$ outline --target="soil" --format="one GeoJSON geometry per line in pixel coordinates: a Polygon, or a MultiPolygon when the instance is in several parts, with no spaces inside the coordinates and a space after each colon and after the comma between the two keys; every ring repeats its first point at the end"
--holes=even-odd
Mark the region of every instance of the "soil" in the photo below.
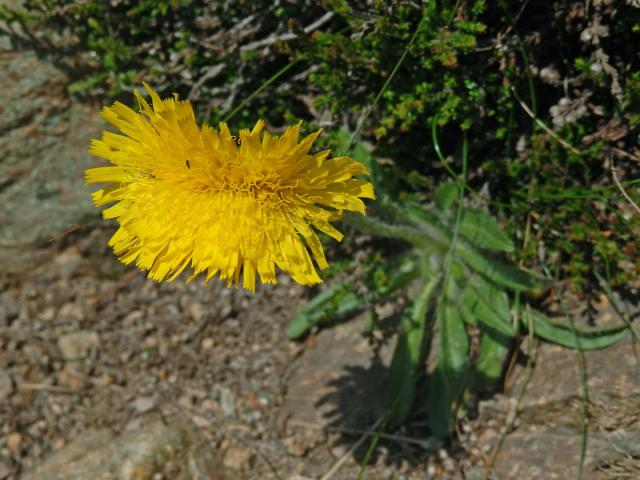
{"type": "MultiPolygon", "coordinates": [[[[106,245],[115,225],[100,219],[83,182],[83,170],[96,163],[87,153],[88,143],[105,127],[98,119],[99,107],[80,103],[65,94],[66,76],[45,59],[4,42],[0,56],[0,264],[0,480],[24,478],[104,478],[353,479],[357,475],[385,405],[388,347],[374,355],[363,334],[363,318],[312,335],[302,343],[288,342],[285,330],[294,310],[309,298],[310,292],[281,275],[277,287],[261,287],[255,295],[214,282],[154,283],[136,269],[123,267],[106,245]],[[128,456],[138,441],[146,450],[176,444],[167,462],[145,464],[128,477],[123,473],[100,477],[92,469],[116,469],[113,464],[78,463],[88,458],[128,456]],[[190,476],[189,462],[205,466],[190,476]]],[[[521,414],[513,421],[513,399],[529,373],[523,365],[516,366],[504,395],[481,401],[478,416],[461,425],[460,440],[447,447],[429,436],[424,414],[418,407],[407,426],[379,440],[363,479],[484,478],[575,478],[581,441],[581,393],[574,352],[544,345],[539,348],[536,365],[521,404],[521,414]],[[508,433],[497,456],[491,454],[502,433],[508,433]],[[486,474],[486,462],[493,463],[493,474],[486,474]]],[[[640,478],[640,453],[637,448],[640,429],[640,374],[632,343],[587,355],[591,399],[588,449],[583,478],[640,478]]]]}

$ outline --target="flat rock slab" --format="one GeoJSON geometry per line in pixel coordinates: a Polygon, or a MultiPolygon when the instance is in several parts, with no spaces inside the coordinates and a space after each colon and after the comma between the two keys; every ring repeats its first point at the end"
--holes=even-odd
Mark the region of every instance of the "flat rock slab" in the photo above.
{"type": "Polygon", "coordinates": [[[286,400],[282,409],[294,422],[325,426],[329,425],[347,428],[366,428],[384,413],[387,403],[388,369],[391,347],[385,347],[379,356],[373,356],[373,349],[363,334],[365,317],[361,316],[353,320],[322,331],[316,336],[309,340],[289,380],[286,400]]]}
{"type": "MultiPolygon", "coordinates": [[[[589,398],[590,427],[609,431],[624,430],[640,430],[640,358],[632,341],[628,340],[603,350],[587,351],[583,353],[589,398]]],[[[581,423],[581,406],[582,390],[576,352],[571,350],[544,343],[539,349],[535,366],[521,403],[520,419],[523,424],[532,425],[561,425],[579,431],[581,423]]],[[[512,390],[519,389],[523,378],[525,378],[524,368],[520,367],[515,376],[518,380],[512,390]]]]}
{"type": "MultiPolygon", "coordinates": [[[[501,480],[534,479],[562,480],[576,477],[580,448],[580,437],[572,432],[545,431],[531,432],[517,431],[508,436],[501,450],[498,462],[494,471],[495,477],[501,480]]],[[[582,480],[595,480],[595,459],[589,454],[586,458],[582,480]]]]}
{"type": "Polygon", "coordinates": [[[202,440],[191,431],[174,426],[156,423],[145,428],[117,435],[106,429],[87,431],[71,443],[51,456],[34,471],[23,476],[21,480],[150,480],[158,478],[171,478],[177,480],[186,480],[206,478],[225,480],[220,464],[212,457],[211,450],[204,449],[202,440]]]}
{"type": "MultiPolygon", "coordinates": [[[[545,344],[540,347],[535,367],[522,401],[516,429],[506,437],[494,468],[495,478],[504,479],[575,478],[581,449],[582,407],[581,387],[575,351],[545,344]]],[[[587,446],[583,475],[584,480],[595,479],[640,478],[640,391],[640,364],[631,340],[603,350],[584,352],[589,396],[589,408],[587,446]]],[[[516,390],[524,375],[522,369],[516,375],[516,390]]]]}
{"type": "MultiPolygon", "coordinates": [[[[567,431],[561,428],[552,428],[539,431],[527,431],[519,430],[508,436],[502,449],[497,467],[494,471],[495,477],[501,480],[532,479],[556,479],[560,480],[577,478],[581,443],[581,437],[573,432],[567,431]]],[[[640,433],[618,432],[614,434],[606,433],[590,432],[581,479],[588,480],[640,479],[640,463],[638,459],[640,451],[640,433]]]]}
{"type": "MultiPolygon", "coordinates": [[[[523,401],[523,407],[552,403],[580,395],[581,390],[580,379],[575,351],[552,345],[544,345],[540,351],[533,374],[523,401]]],[[[603,393],[629,392],[640,388],[640,359],[635,351],[631,342],[624,342],[607,349],[584,352],[586,367],[588,388],[593,392],[603,393]]]]}

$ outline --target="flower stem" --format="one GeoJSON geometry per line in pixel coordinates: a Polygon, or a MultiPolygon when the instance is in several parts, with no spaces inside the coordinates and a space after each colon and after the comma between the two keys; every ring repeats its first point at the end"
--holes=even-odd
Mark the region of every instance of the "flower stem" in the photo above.
{"type": "Polygon", "coordinates": [[[371,216],[367,216],[350,214],[345,216],[345,220],[352,226],[360,231],[377,237],[401,239],[417,247],[427,247],[433,244],[433,240],[427,233],[417,228],[405,225],[394,225],[390,224],[371,216]]]}
{"type": "Polygon", "coordinates": [[[223,122],[227,122],[237,113],[243,108],[265,89],[298,63],[299,59],[294,59],[293,61],[283,67],[278,71],[274,75],[268,79],[262,84],[253,92],[247,97],[234,109],[224,117],[223,122]]]}

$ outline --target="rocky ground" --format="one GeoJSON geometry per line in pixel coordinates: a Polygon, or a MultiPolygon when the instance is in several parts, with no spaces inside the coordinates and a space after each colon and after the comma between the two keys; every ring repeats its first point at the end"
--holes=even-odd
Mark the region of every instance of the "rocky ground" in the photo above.
{"type": "MultiPolygon", "coordinates": [[[[284,332],[291,314],[309,293],[283,277],[279,286],[252,295],[211,282],[155,284],[140,272],[121,266],[105,245],[115,226],[100,220],[83,183],[83,170],[94,162],[86,152],[88,142],[104,128],[97,115],[99,108],[72,100],[64,93],[68,79],[47,60],[27,50],[17,50],[4,38],[0,53],[0,242],[0,480],[107,479],[353,479],[370,443],[372,427],[384,410],[388,348],[374,356],[362,333],[363,321],[354,321],[309,337],[304,343],[289,343],[284,332]]],[[[504,395],[482,401],[479,415],[462,426],[461,442],[449,448],[430,438],[420,408],[406,428],[382,438],[363,479],[488,478],[486,465],[493,466],[492,479],[575,478],[581,439],[581,404],[575,352],[545,345],[538,348],[535,366],[516,417],[514,399],[530,374],[523,364],[515,367],[504,395]],[[507,433],[500,450],[494,449],[503,433],[507,433]]],[[[640,369],[634,347],[630,342],[615,348],[586,355],[590,392],[588,445],[583,479],[640,478],[640,369]]],[[[599,314],[612,315],[604,299],[599,314]]]]}

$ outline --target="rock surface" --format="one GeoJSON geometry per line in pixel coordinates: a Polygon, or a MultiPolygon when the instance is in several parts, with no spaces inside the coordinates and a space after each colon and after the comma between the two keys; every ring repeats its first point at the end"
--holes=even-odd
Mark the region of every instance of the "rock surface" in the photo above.
{"type": "Polygon", "coordinates": [[[224,466],[234,470],[241,470],[249,466],[254,454],[251,449],[245,446],[240,445],[229,448],[225,453],[223,460],[224,466]]]}
{"type": "Polygon", "coordinates": [[[97,349],[100,343],[99,337],[96,332],[83,330],[63,335],[59,338],[58,343],[62,355],[65,360],[78,360],[86,357],[92,349],[97,349]]]}
{"type": "Polygon", "coordinates": [[[66,77],[58,70],[29,52],[0,51],[0,134],[0,230],[0,264],[5,272],[21,272],[38,264],[47,253],[45,247],[69,229],[96,218],[100,215],[92,205],[88,187],[84,185],[84,169],[94,162],[87,153],[90,139],[97,136],[103,126],[97,114],[97,109],[70,101],[65,91],[66,77]]]}
{"type": "Polygon", "coordinates": [[[160,423],[156,423],[142,429],[115,435],[110,430],[104,429],[86,432],[61,450],[55,453],[34,471],[23,476],[23,480],[126,480],[154,480],[158,478],[169,478],[177,480],[198,479],[224,480],[226,478],[220,468],[219,464],[211,458],[206,458],[199,447],[202,440],[187,430],[160,423]]]}
{"type": "Polygon", "coordinates": [[[293,367],[287,397],[283,409],[294,421],[325,426],[331,425],[349,428],[368,428],[385,410],[387,400],[386,396],[388,377],[386,368],[392,351],[389,345],[377,356],[372,356],[373,351],[367,339],[363,335],[365,317],[361,317],[322,331],[312,339],[304,354],[293,367]]]}
{"type": "MultiPolygon", "coordinates": [[[[516,429],[506,437],[493,472],[499,479],[575,478],[582,443],[582,392],[577,364],[576,352],[547,344],[539,349],[536,364],[522,401],[516,429]]],[[[640,439],[640,363],[631,340],[608,349],[584,352],[589,398],[589,425],[583,479],[640,478],[640,463],[638,459],[638,444],[633,442],[640,439]]],[[[513,374],[517,381],[515,387],[519,389],[525,377],[522,366],[513,374]]]]}

